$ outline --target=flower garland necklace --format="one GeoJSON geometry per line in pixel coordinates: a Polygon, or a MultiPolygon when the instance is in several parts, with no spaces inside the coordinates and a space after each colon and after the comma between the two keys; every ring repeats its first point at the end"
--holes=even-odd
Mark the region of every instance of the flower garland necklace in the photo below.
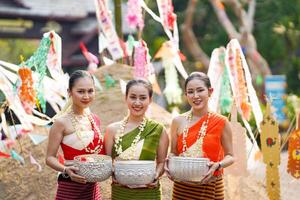
{"type": "MultiPolygon", "coordinates": [[[[186,118],[188,122],[183,131],[183,152],[182,154],[187,157],[189,157],[194,156],[189,152],[187,152],[187,144],[186,140],[188,133],[189,128],[189,124],[191,123],[193,115],[192,110],[190,110],[186,117],[186,118]]],[[[204,137],[205,137],[208,125],[209,119],[212,113],[208,112],[208,116],[205,122],[203,122],[198,132],[197,139],[198,142],[199,140],[199,149],[201,153],[202,151],[202,146],[204,137]]],[[[195,153],[197,152],[193,152],[193,154],[195,153]]]]}
{"type": "Polygon", "coordinates": [[[89,143],[88,145],[85,145],[81,136],[80,131],[77,125],[78,123],[82,123],[80,121],[76,119],[76,115],[73,110],[71,112],[70,110],[71,120],[72,124],[75,130],[75,134],[76,134],[78,138],[81,142],[84,147],[85,151],[92,154],[97,154],[102,151],[103,147],[103,140],[101,132],[93,118],[91,114],[84,113],[82,117],[80,118],[88,118],[88,120],[90,123],[92,127],[92,130],[96,132],[97,135],[98,133],[98,139],[96,147],[94,142],[92,142],[94,149],[92,149],[89,147],[89,143]]]}
{"type": "MultiPolygon", "coordinates": [[[[121,155],[123,153],[122,144],[122,137],[124,136],[125,132],[125,128],[128,122],[129,118],[129,115],[122,120],[120,128],[118,131],[118,132],[115,137],[115,143],[114,145],[117,155],[121,155]]],[[[134,153],[137,147],[137,143],[139,142],[141,135],[142,131],[143,132],[146,125],[147,119],[144,117],[142,121],[139,125],[138,127],[139,131],[128,149],[130,150],[129,155],[126,159],[130,160],[134,158],[134,153]]]]}

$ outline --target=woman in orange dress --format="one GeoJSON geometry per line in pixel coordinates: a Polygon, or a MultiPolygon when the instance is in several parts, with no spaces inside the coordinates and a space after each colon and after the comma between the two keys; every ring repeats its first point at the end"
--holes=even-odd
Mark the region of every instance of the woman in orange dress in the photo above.
{"type": "Polygon", "coordinates": [[[104,146],[99,126],[100,122],[98,117],[89,111],[89,106],[95,98],[95,90],[93,78],[87,71],[78,70],[71,74],[69,81],[69,88],[68,90],[69,96],[72,101],[71,109],[57,118],[50,129],[48,145],[46,157],[46,164],[54,170],[61,172],[58,177],[58,185],[55,199],[60,200],[69,199],[67,200],[80,199],[97,200],[101,199],[100,191],[98,183],[88,183],[85,178],[77,174],[78,168],[72,165],[74,157],[83,154],[104,154],[104,146]],[[57,156],[59,146],[61,146],[65,158],[64,165],[58,161],[57,156]]]}
{"type": "Polygon", "coordinates": [[[205,177],[199,183],[181,182],[174,180],[173,194],[172,199],[216,199],[214,200],[224,199],[223,168],[233,164],[234,160],[233,155],[232,138],[232,134],[229,123],[226,118],[216,113],[210,112],[208,108],[208,100],[213,91],[211,87],[209,78],[206,74],[199,72],[194,72],[185,80],[185,95],[191,107],[191,110],[173,119],[170,130],[171,136],[171,152],[170,156],[203,157],[210,159],[209,170],[205,177]]]}

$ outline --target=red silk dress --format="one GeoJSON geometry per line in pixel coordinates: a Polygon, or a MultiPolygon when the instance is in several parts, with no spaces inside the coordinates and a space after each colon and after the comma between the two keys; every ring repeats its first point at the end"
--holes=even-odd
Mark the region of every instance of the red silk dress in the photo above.
{"type": "MultiPolygon", "coordinates": [[[[99,200],[101,199],[101,195],[100,190],[98,183],[89,183],[83,184],[72,181],[70,178],[65,178],[60,174],[58,178],[58,185],[55,199],[58,200],[73,200],[77,199],[84,200],[99,200]]],[[[84,149],[86,148],[80,149],[78,149],[62,142],[61,145],[65,160],[69,161],[73,160],[75,156],[86,154],[91,154],[84,149]]],[[[103,141],[101,139],[99,144],[99,136],[97,131],[95,131],[94,127],[92,127],[94,135],[92,141],[87,146],[91,148],[89,149],[94,149],[96,145],[102,145],[103,141]]],[[[95,121],[97,126],[99,127],[100,126],[100,122],[99,118],[95,115],[93,115],[94,121],[95,121]]],[[[104,148],[103,146],[101,152],[98,153],[100,154],[104,154],[104,148]]],[[[75,134],[74,137],[77,134],[73,133],[71,134],[75,134]]],[[[77,140],[79,140],[78,137],[77,140]]]]}

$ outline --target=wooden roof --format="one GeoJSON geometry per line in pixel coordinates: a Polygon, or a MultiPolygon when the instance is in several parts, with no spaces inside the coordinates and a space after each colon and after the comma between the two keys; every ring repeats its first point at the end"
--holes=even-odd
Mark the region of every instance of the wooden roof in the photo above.
{"type": "Polygon", "coordinates": [[[81,19],[86,17],[90,14],[95,14],[95,9],[94,0],[35,0],[0,0],[0,16],[26,17],[47,18],[58,20],[74,20],[81,19]]]}

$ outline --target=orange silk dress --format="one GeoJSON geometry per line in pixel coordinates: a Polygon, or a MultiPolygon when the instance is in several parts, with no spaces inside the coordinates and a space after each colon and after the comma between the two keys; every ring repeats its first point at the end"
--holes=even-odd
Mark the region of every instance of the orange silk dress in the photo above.
{"type": "MultiPolygon", "coordinates": [[[[222,173],[224,172],[220,170],[215,172],[214,174],[218,179],[207,184],[198,185],[174,181],[173,194],[172,198],[175,199],[224,199],[224,187],[222,173]]],[[[211,113],[208,123],[205,137],[203,139],[202,149],[203,157],[209,158],[211,161],[218,162],[224,158],[224,153],[221,142],[222,133],[227,119],[223,116],[216,113],[211,113]]],[[[198,134],[200,129],[202,125],[207,119],[209,115],[205,115],[189,128],[188,133],[186,139],[186,143],[188,149],[197,141],[198,134]]],[[[177,150],[179,154],[183,153],[183,134],[180,134],[177,139],[177,150]]]]}

